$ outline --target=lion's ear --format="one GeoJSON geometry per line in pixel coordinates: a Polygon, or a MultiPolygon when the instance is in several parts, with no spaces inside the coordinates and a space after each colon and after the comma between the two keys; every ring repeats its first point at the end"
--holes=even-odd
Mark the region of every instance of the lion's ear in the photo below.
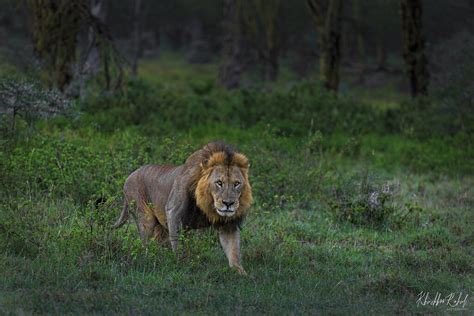
{"type": "Polygon", "coordinates": [[[238,153],[234,155],[233,160],[235,164],[241,168],[249,169],[250,165],[248,158],[244,155],[240,153],[238,153]]]}
{"type": "Polygon", "coordinates": [[[204,160],[200,163],[200,166],[203,171],[204,170],[208,168],[208,165],[209,161],[210,160],[206,159],[204,160]]]}

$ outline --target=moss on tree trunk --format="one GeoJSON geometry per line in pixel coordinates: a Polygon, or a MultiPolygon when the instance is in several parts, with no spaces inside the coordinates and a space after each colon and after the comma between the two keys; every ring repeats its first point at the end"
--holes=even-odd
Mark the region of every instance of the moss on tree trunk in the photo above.
{"type": "Polygon", "coordinates": [[[64,0],[57,1],[51,0],[29,0],[28,5],[32,18],[32,30],[35,52],[43,63],[45,71],[43,76],[48,86],[57,88],[64,91],[73,79],[73,64],[76,60],[76,55],[77,37],[80,25],[80,11],[77,7],[83,4],[81,0],[76,0],[72,1],[64,0]]]}

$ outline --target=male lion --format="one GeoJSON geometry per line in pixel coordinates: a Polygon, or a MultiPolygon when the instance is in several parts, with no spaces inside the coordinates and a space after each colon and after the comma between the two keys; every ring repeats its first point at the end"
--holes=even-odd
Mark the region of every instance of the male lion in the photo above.
{"type": "Polygon", "coordinates": [[[158,242],[162,241],[168,234],[173,251],[177,252],[179,231],[180,227],[186,230],[212,226],[218,228],[220,242],[228,259],[230,267],[235,267],[240,274],[246,274],[240,262],[240,225],[253,200],[248,175],[249,163],[247,158],[242,154],[234,151],[231,146],[221,142],[211,142],[191,155],[182,166],[171,166],[146,165],[133,172],[127,179],[124,186],[124,208],[114,227],[118,228],[127,221],[130,213],[135,219],[142,241],[146,244],[151,237],[155,237],[158,242]],[[136,213],[130,210],[131,205],[136,205],[136,213]]]}

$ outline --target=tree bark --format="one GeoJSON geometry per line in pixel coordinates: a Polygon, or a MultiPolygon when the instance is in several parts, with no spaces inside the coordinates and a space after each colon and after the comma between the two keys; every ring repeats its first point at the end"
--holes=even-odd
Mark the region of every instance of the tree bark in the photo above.
{"type": "MultiPolygon", "coordinates": [[[[89,26],[89,35],[88,33],[89,46],[83,71],[88,76],[96,76],[100,71],[100,44],[97,37],[96,33],[92,26],[89,26]]],[[[91,0],[90,5],[90,11],[92,16],[96,18],[104,24],[107,16],[107,0],[91,0]]]]}
{"type": "MultiPolygon", "coordinates": [[[[92,78],[97,76],[100,73],[101,59],[105,60],[107,56],[101,56],[101,49],[99,39],[95,29],[92,25],[89,25],[86,30],[87,34],[86,47],[84,47],[83,58],[83,62],[79,70],[79,95],[81,100],[85,100],[87,91],[86,86],[87,81],[92,78]]],[[[108,3],[107,0],[90,0],[90,14],[99,21],[104,24],[107,16],[108,3]]]]}
{"type": "Polygon", "coordinates": [[[428,91],[429,77],[428,64],[424,49],[425,43],[422,33],[422,0],[400,0],[400,8],[402,29],[403,55],[405,62],[406,71],[410,84],[412,98],[420,95],[426,95],[428,91]]]}
{"type": "Polygon", "coordinates": [[[279,56],[281,48],[280,33],[278,28],[279,24],[279,19],[281,4],[281,0],[239,0],[242,7],[242,20],[245,35],[252,41],[252,46],[256,48],[256,54],[257,60],[256,64],[261,76],[261,80],[266,80],[273,81],[277,79],[279,68],[279,56]]]}
{"type": "Polygon", "coordinates": [[[362,15],[361,0],[354,0],[353,5],[353,9],[356,27],[356,35],[357,51],[357,55],[359,63],[358,78],[358,82],[361,83],[363,82],[367,69],[367,55],[366,44],[364,36],[364,32],[365,30],[362,15]]]}
{"type": "Polygon", "coordinates": [[[257,24],[255,25],[261,25],[262,36],[261,41],[259,54],[263,66],[262,71],[262,79],[268,81],[274,81],[278,78],[279,64],[279,60],[280,46],[278,34],[278,19],[280,7],[280,1],[278,0],[271,1],[267,0],[254,0],[255,4],[257,24]]]}
{"type": "Polygon", "coordinates": [[[194,64],[202,64],[210,62],[211,58],[211,54],[208,40],[205,33],[203,22],[197,15],[191,19],[189,30],[190,38],[190,43],[189,50],[187,56],[187,62],[194,64]]]}
{"type": "Polygon", "coordinates": [[[266,56],[267,60],[265,64],[264,73],[264,79],[267,81],[274,81],[277,79],[279,70],[279,65],[278,61],[279,53],[279,48],[276,46],[272,46],[274,47],[270,47],[268,51],[268,55],[266,56]]]}
{"type": "Polygon", "coordinates": [[[341,22],[342,0],[306,0],[310,9],[315,22],[319,37],[318,40],[320,48],[320,75],[327,89],[337,92],[339,84],[339,69],[341,57],[341,51],[340,47],[341,41],[341,22]]]}
{"type": "Polygon", "coordinates": [[[46,1],[30,0],[27,3],[32,19],[32,30],[35,52],[43,63],[46,72],[44,77],[50,87],[55,87],[64,92],[73,79],[73,65],[76,59],[77,36],[80,23],[80,14],[77,9],[78,2],[54,1],[50,0],[46,1]]]}
{"type": "Polygon", "coordinates": [[[387,64],[386,66],[387,60],[387,56],[385,47],[382,39],[378,38],[376,45],[376,55],[377,71],[386,71],[387,69],[387,64]]]}
{"type": "Polygon", "coordinates": [[[235,89],[239,87],[241,78],[245,65],[243,50],[244,50],[241,16],[238,0],[224,0],[224,19],[223,24],[224,32],[223,43],[222,60],[219,71],[218,80],[219,84],[228,89],[235,89]]]}
{"type": "Polygon", "coordinates": [[[131,75],[132,79],[136,79],[138,71],[138,61],[140,56],[141,46],[141,27],[140,23],[141,5],[142,0],[134,0],[134,20],[133,24],[132,49],[133,50],[131,70],[131,75]]]}

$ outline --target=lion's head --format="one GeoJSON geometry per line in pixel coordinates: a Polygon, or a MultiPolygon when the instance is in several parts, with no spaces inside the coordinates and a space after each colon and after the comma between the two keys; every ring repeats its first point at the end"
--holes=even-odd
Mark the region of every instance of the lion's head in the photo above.
{"type": "Polygon", "coordinates": [[[204,212],[210,221],[214,223],[227,221],[243,217],[253,201],[251,187],[248,178],[249,161],[243,154],[237,153],[227,147],[220,151],[211,151],[208,156],[200,162],[200,175],[195,190],[196,205],[204,212]]]}

